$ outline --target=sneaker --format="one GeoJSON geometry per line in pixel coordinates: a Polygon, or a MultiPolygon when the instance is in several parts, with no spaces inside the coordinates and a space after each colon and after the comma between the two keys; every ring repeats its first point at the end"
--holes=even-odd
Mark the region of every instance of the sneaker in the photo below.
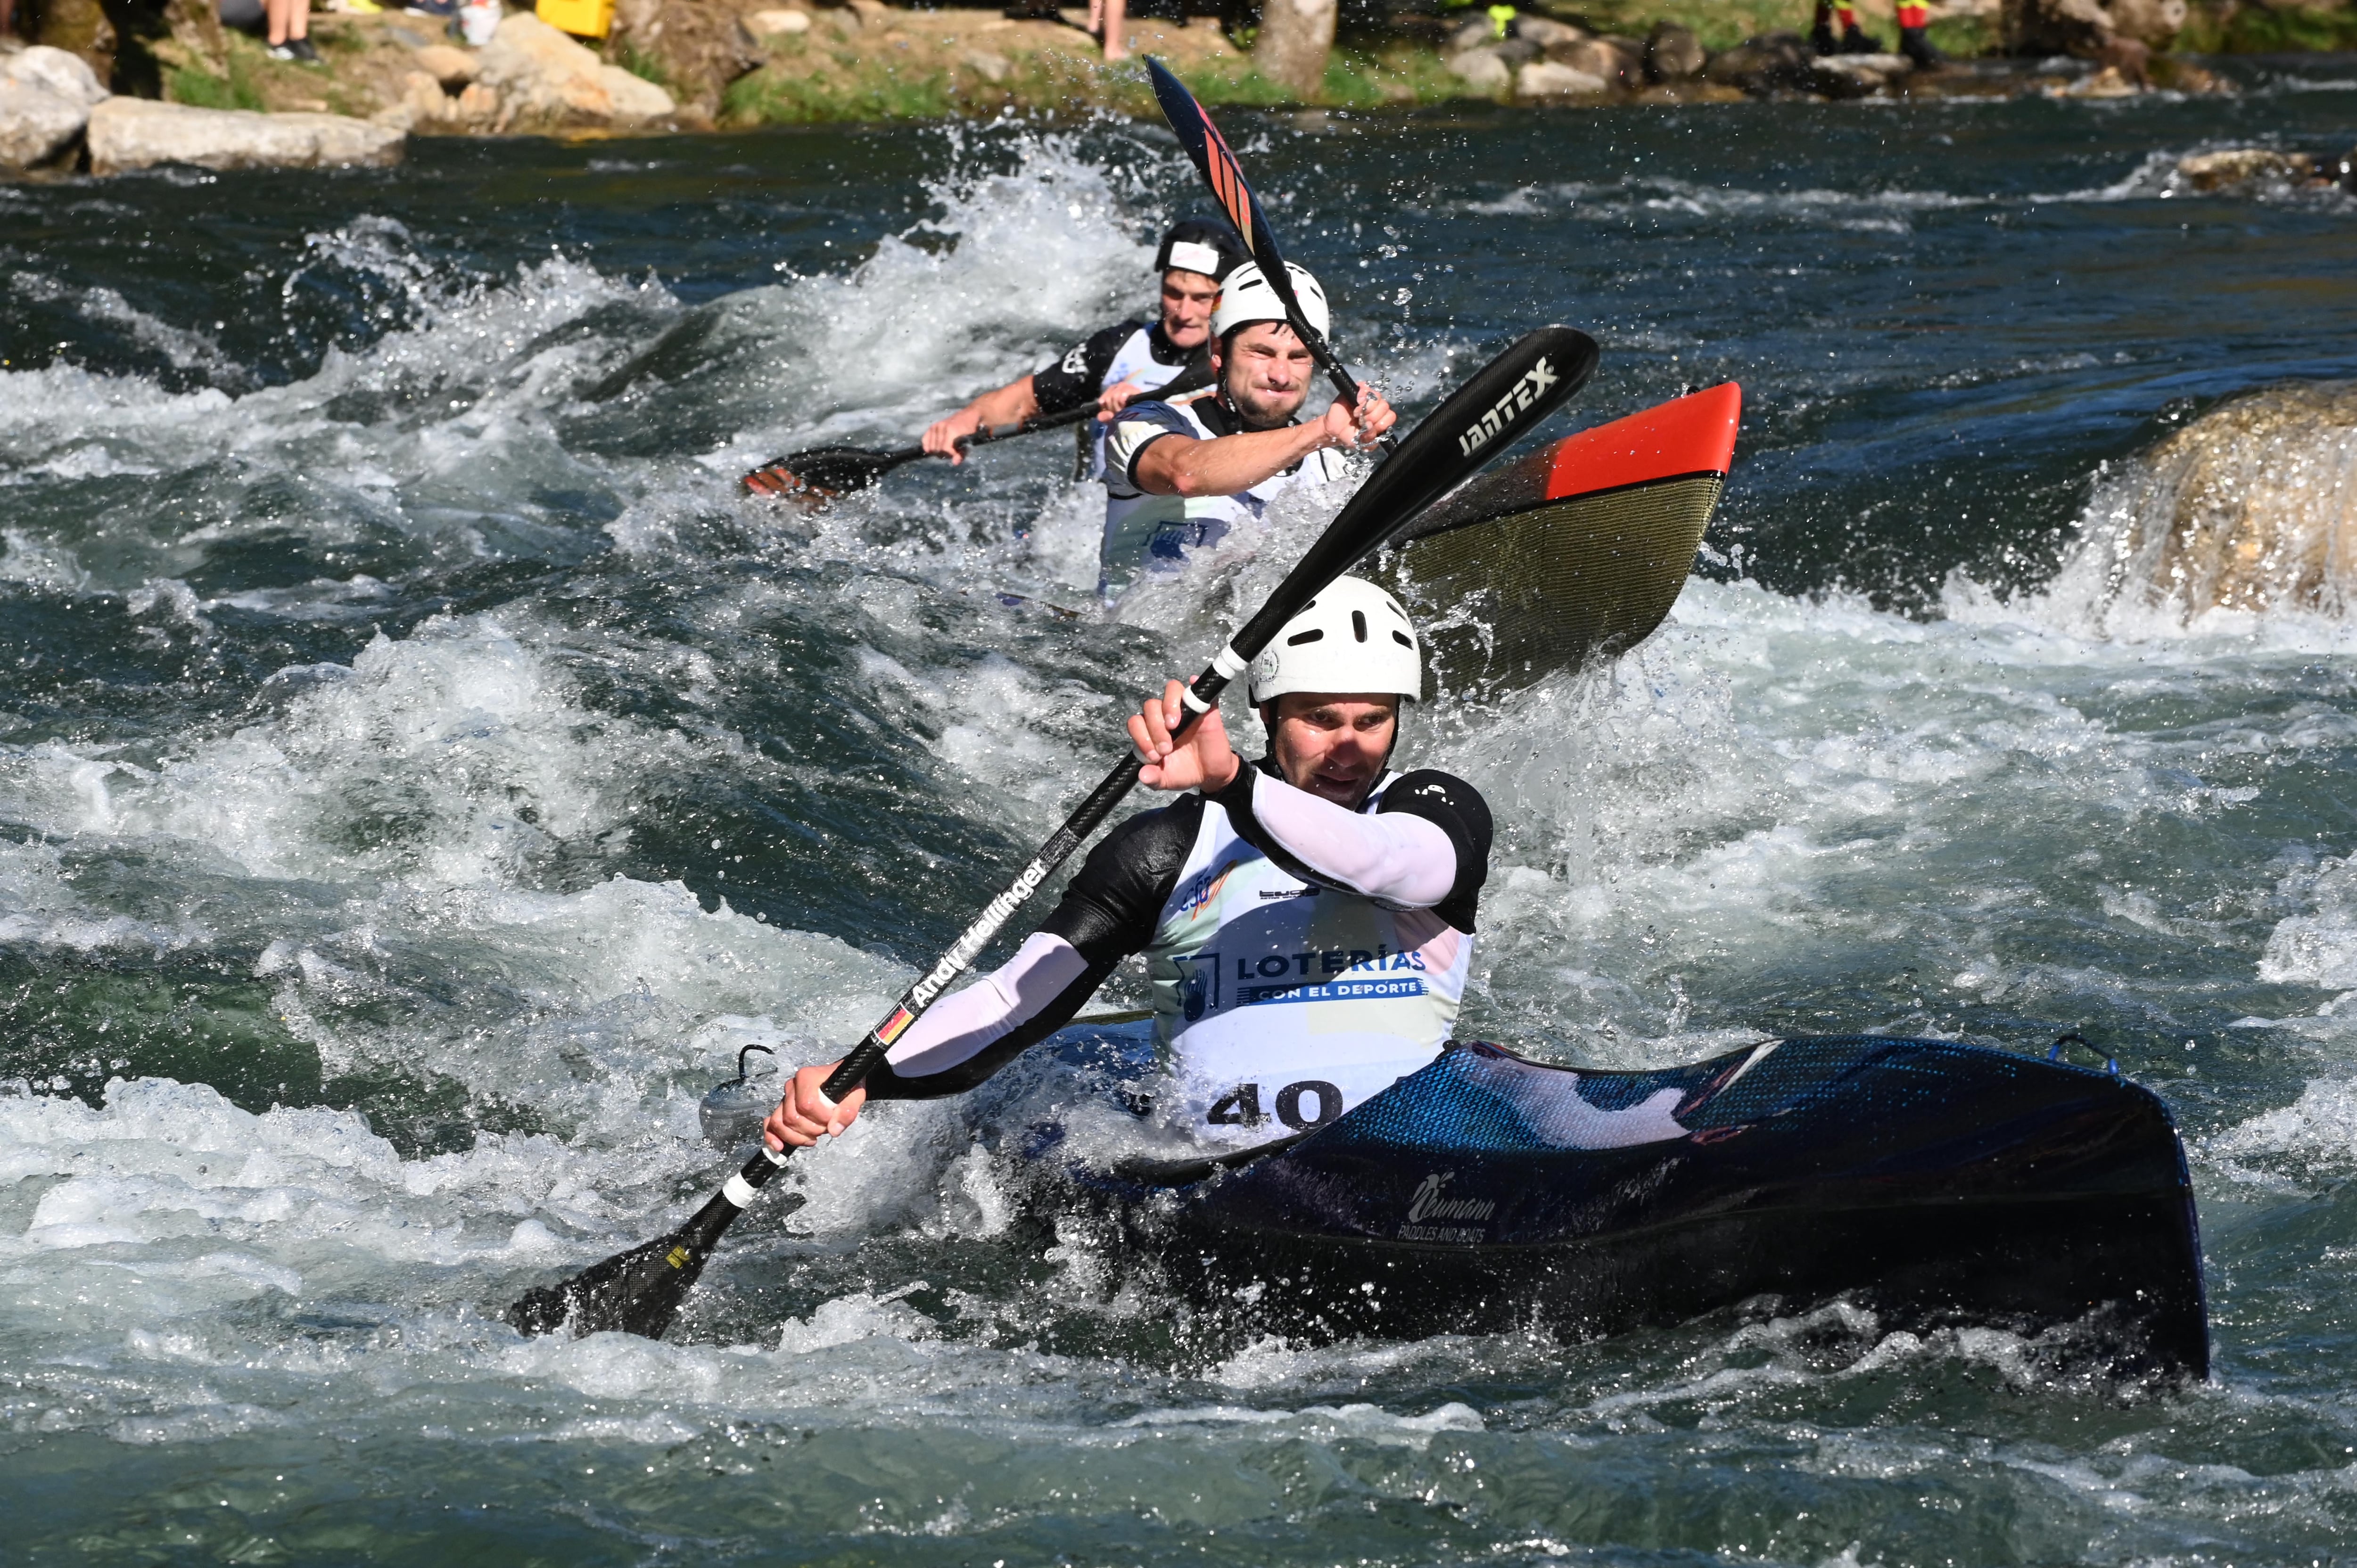
{"type": "Polygon", "coordinates": [[[318,67],[324,63],[316,48],[307,38],[296,38],[269,48],[268,54],[273,59],[318,67]]]}

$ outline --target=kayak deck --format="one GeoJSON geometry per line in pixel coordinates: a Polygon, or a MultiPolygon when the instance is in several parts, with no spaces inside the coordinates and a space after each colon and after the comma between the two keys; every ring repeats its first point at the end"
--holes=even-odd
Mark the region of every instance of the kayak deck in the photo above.
{"type": "Polygon", "coordinates": [[[2149,1090],[2111,1074],[1954,1042],[1846,1036],[1779,1040],[1697,1064],[1638,1073],[1552,1068],[1489,1044],[1461,1045],[1336,1122],[1227,1169],[1130,1168],[1090,1184],[1121,1200],[1135,1234],[1208,1303],[1250,1300],[1254,1321],[1275,1332],[1315,1337],[1542,1327],[1573,1338],[1680,1321],[1767,1294],[1793,1309],[1840,1296],[1877,1309],[1888,1327],[1975,1323],[2029,1332],[2082,1324],[2095,1357],[2121,1370],[2205,1377],[2208,1334],[2196,1216],[2180,1146],[2169,1111],[2149,1090]]]}

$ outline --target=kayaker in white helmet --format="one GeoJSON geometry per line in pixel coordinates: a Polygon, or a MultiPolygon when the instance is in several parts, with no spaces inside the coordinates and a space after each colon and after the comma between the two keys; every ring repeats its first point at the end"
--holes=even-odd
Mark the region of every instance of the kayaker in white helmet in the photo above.
{"type": "MultiPolygon", "coordinates": [[[[1206,359],[1211,318],[1224,280],[1246,253],[1232,228],[1216,219],[1186,219],[1172,226],[1162,238],[1154,264],[1159,278],[1159,308],[1152,319],[1124,319],[1090,336],[1048,366],[976,397],[960,411],[929,426],[920,440],[924,449],[962,464],[965,454],[954,444],[985,426],[1008,425],[1037,415],[1062,413],[1094,399],[1104,417],[1174,380],[1206,359]]],[[[1082,426],[1089,448],[1087,478],[1102,472],[1103,424],[1082,426]]]]}
{"type": "Polygon", "coordinates": [[[909,1027],[864,1088],[831,1104],[819,1090],[834,1064],[800,1069],[764,1128],[771,1146],[807,1145],[850,1124],[867,1099],[929,1098],[965,1091],[1065,1024],[1127,957],[1146,957],[1162,1074],[1150,1114],[1168,1128],[1210,1148],[1251,1145],[1329,1122],[1435,1058],[1449,1036],[1463,993],[1492,832],[1487,803],[1468,782],[1436,770],[1391,771],[1402,707],[1423,693],[1419,636],[1396,600],[1373,584],[1344,576],[1292,619],[1250,670],[1249,694],[1270,737],[1267,756],[1248,765],[1235,756],[1217,709],[1175,746],[1183,685],[1174,680],[1126,721],[1144,785],[1180,798],[1126,820],[1095,847],[1055,908],[1006,965],[936,1005],[909,1027]]]}
{"type": "MultiPolygon", "coordinates": [[[[1303,424],[1297,417],[1319,371],[1257,263],[1247,262],[1230,275],[1211,321],[1215,385],[1197,393],[1131,403],[1114,418],[1106,455],[1107,522],[1102,558],[1109,575],[1143,558],[1150,565],[1176,565],[1192,549],[1214,545],[1238,524],[1256,522],[1277,493],[1302,479],[1340,478],[1339,452],[1371,448],[1396,420],[1382,395],[1362,384],[1356,408],[1338,401],[1318,419],[1303,424]]],[[[1306,268],[1286,263],[1305,319],[1322,337],[1329,328],[1325,291],[1306,268]]]]}

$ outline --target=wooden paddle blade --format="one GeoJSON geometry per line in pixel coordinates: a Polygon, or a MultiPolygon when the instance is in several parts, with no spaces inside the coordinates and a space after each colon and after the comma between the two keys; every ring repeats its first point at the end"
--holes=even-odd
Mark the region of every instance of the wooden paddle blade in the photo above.
{"type": "Polygon", "coordinates": [[[1454,692],[1497,693],[1619,655],[1651,635],[1666,617],[1682,589],[1731,465],[1741,401],[1738,385],[1726,383],[1557,441],[1469,482],[1411,522],[1397,545],[1383,553],[1371,574],[1398,596],[1426,628],[1427,654],[1437,685],[1454,692]]]}
{"type": "Polygon", "coordinates": [[[748,492],[775,499],[795,499],[813,504],[846,493],[873,487],[891,469],[924,455],[920,452],[888,452],[845,446],[827,446],[781,457],[745,476],[742,482],[748,492]]]}
{"type": "Polygon", "coordinates": [[[679,1230],[609,1258],[565,1280],[525,1293],[503,1316],[519,1332],[537,1337],[568,1326],[576,1337],[614,1330],[660,1339],[686,1298],[724,1230],[738,1210],[724,1197],[716,1197],[679,1230]]]}

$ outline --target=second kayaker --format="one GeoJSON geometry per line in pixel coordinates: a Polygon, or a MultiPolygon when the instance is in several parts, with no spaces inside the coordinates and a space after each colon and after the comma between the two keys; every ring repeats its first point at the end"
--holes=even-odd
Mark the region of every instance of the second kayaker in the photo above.
{"type": "MultiPolygon", "coordinates": [[[[1104,416],[1175,380],[1204,359],[1211,315],[1226,277],[1243,260],[1244,250],[1232,228],[1215,220],[1188,219],[1174,225],[1162,238],[1154,264],[1159,282],[1159,309],[1151,320],[1125,319],[1091,335],[1049,365],[976,397],[960,410],[926,428],[920,446],[961,464],[965,456],[955,443],[985,427],[1012,424],[1032,416],[1062,413],[1093,400],[1104,416]]],[[[1102,470],[1103,424],[1082,425],[1089,478],[1102,470]]]]}
{"type": "MultiPolygon", "coordinates": [[[[1231,274],[1210,322],[1214,384],[1196,393],[1130,403],[1113,418],[1106,456],[1107,515],[1102,557],[1108,574],[1143,560],[1148,567],[1175,568],[1190,550],[1214,546],[1239,524],[1257,521],[1275,497],[1297,482],[1342,477],[1340,452],[1372,448],[1396,419],[1382,394],[1361,383],[1356,406],[1334,402],[1317,421],[1297,419],[1318,370],[1257,263],[1245,263],[1231,274]]],[[[1329,330],[1329,305],[1320,284],[1306,268],[1286,263],[1306,322],[1321,336],[1329,330]]]]}
{"type": "Polygon", "coordinates": [[[1439,770],[1390,771],[1404,704],[1422,696],[1419,636],[1395,599],[1371,583],[1342,577],[1291,620],[1251,667],[1248,693],[1270,737],[1267,756],[1246,765],[1233,752],[1217,708],[1176,746],[1183,686],[1174,680],[1126,721],[1144,785],[1180,799],[1125,821],[1092,850],[1057,907],[1005,966],[940,1003],[907,1029],[865,1087],[834,1104],[820,1090],[834,1064],[801,1068],[763,1129],[771,1146],[807,1145],[850,1124],[867,1099],[930,1098],[966,1091],[1066,1023],[1126,958],[1143,955],[1152,993],[1160,1075],[1149,1114],[1175,1134],[1210,1148],[1250,1145],[1324,1123],[1434,1059],[1450,1035],[1469,972],[1478,898],[1487,876],[1492,826],[1486,803],[1469,783],[1439,770]]]}

